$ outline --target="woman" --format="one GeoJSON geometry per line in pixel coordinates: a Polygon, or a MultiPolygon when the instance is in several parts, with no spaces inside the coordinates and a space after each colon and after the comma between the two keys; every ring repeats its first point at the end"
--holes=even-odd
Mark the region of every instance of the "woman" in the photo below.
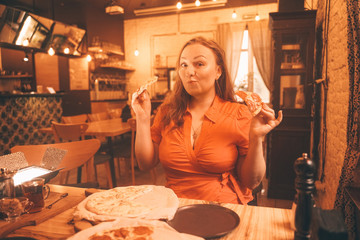
{"type": "Polygon", "coordinates": [[[151,105],[149,96],[147,92],[135,92],[132,97],[132,107],[136,115],[137,123],[137,133],[135,147],[135,154],[141,169],[148,169],[154,167],[160,161],[163,165],[167,181],[166,186],[174,190],[178,197],[207,200],[212,201],[247,204],[252,198],[251,190],[259,185],[265,173],[265,162],[263,156],[262,143],[264,136],[279,124],[282,119],[282,112],[276,120],[274,111],[264,103],[259,114],[253,118],[246,105],[235,102],[233,87],[225,63],[224,51],[213,41],[198,37],[187,42],[182,49],[177,64],[177,79],[172,93],[159,108],[151,128],[150,127],[150,117],[151,105]]]}

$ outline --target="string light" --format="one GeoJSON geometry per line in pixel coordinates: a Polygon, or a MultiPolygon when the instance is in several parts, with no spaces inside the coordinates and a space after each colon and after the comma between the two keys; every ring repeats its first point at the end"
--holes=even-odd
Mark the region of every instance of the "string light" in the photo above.
{"type": "Polygon", "coordinates": [[[180,9],[182,8],[182,4],[181,1],[178,1],[176,5],[177,9],[181,10],[180,9]]]}
{"type": "Polygon", "coordinates": [[[51,56],[53,56],[55,53],[54,49],[51,47],[50,47],[48,51],[48,54],[51,56]]]}
{"type": "Polygon", "coordinates": [[[66,54],[69,54],[70,52],[70,50],[67,46],[64,50],[65,55],[66,54]]]}
{"type": "Polygon", "coordinates": [[[234,10],[232,14],[232,18],[235,19],[237,18],[237,14],[235,10],[234,10]]]}
{"type": "Polygon", "coordinates": [[[196,0],[195,2],[195,6],[199,7],[201,5],[200,0],[196,0]]]}

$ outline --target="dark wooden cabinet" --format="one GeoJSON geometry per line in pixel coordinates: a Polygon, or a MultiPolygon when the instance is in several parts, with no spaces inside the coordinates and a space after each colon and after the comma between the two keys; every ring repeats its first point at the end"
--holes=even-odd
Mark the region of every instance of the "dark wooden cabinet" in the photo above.
{"type": "Polygon", "coordinates": [[[274,85],[271,102],[273,107],[276,111],[282,110],[284,115],[283,122],[268,135],[267,153],[268,195],[269,198],[283,199],[293,199],[295,195],[294,180],[295,182],[294,161],[304,153],[310,154],[311,140],[311,130],[312,120],[311,111],[313,88],[313,72],[315,29],[316,11],[303,11],[299,12],[280,12],[270,13],[270,17],[269,26],[272,32],[272,65],[273,69],[272,80],[274,85]]]}

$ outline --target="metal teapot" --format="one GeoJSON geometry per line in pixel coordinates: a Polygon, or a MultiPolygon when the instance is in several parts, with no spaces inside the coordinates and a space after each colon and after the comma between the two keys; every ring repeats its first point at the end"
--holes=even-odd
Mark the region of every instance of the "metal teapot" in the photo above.
{"type": "Polygon", "coordinates": [[[16,195],[15,187],[14,184],[13,177],[16,172],[17,171],[11,171],[6,168],[0,168],[0,198],[7,197],[15,197],[16,195]]]}

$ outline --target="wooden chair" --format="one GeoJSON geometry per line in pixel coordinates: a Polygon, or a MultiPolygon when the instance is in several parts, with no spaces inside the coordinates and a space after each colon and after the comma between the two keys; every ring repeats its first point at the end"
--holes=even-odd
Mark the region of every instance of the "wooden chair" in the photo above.
{"type": "Polygon", "coordinates": [[[63,123],[86,123],[88,121],[88,117],[87,114],[79,114],[81,115],[67,116],[62,116],[62,118],[61,118],[63,123]]]}
{"type": "MultiPolygon", "coordinates": [[[[135,155],[135,144],[136,126],[136,118],[131,118],[127,120],[127,121],[131,128],[131,151],[130,158],[131,166],[132,184],[135,185],[135,160],[136,162],[135,155]]],[[[152,176],[153,180],[153,183],[156,184],[157,179],[156,170],[154,167],[150,172],[152,176]]],[[[154,118],[152,115],[151,120],[151,125],[152,123],[154,118]]]]}
{"type": "Polygon", "coordinates": [[[54,133],[55,139],[57,142],[76,141],[84,139],[84,134],[88,127],[88,123],[71,123],[67,124],[63,123],[58,123],[54,121],[52,121],[52,128],[54,133]]]}
{"type": "Polygon", "coordinates": [[[61,171],[60,178],[60,183],[62,184],[66,183],[64,177],[64,173],[68,172],[74,169],[85,167],[86,173],[85,181],[90,181],[91,177],[93,174],[92,159],[95,154],[98,150],[100,146],[100,141],[97,139],[91,139],[85,140],[61,143],[50,144],[36,145],[21,145],[15,146],[10,149],[12,153],[19,152],[23,152],[29,165],[40,165],[43,156],[47,148],[51,147],[61,149],[67,150],[67,152],[57,168],[65,168],[61,171]]]}
{"type": "Polygon", "coordinates": [[[96,121],[106,120],[110,118],[108,114],[108,112],[102,112],[100,113],[96,113],[88,114],[88,117],[89,121],[93,122],[96,121]]]}
{"type": "Polygon", "coordinates": [[[120,108],[116,108],[114,109],[110,109],[108,110],[108,114],[111,119],[120,118],[121,118],[122,110],[124,109],[120,108]]]}
{"type": "MultiPolygon", "coordinates": [[[[55,122],[52,122],[52,127],[54,132],[55,138],[57,142],[74,141],[84,139],[84,134],[88,127],[88,123],[67,124],[63,124],[55,122]]],[[[103,153],[99,150],[94,156],[92,161],[95,175],[94,176],[96,181],[98,181],[97,176],[97,165],[104,164],[106,169],[108,185],[111,183],[111,175],[110,166],[109,162],[110,156],[103,153]]],[[[81,179],[81,169],[78,169],[78,183],[81,179]]],[[[69,176],[69,172],[68,171],[66,178],[66,184],[69,176]]],[[[98,139],[100,142],[101,143],[101,139],[98,139]]]]}

